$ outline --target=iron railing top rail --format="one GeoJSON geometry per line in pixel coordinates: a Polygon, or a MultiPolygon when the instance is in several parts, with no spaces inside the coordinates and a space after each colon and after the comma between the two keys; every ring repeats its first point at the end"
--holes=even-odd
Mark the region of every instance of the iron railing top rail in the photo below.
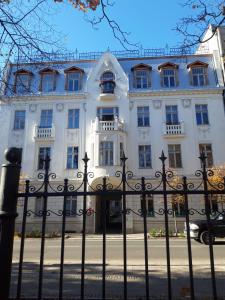
{"type": "Polygon", "coordinates": [[[50,61],[52,62],[63,61],[86,60],[96,60],[100,58],[104,53],[108,51],[112,53],[115,57],[119,59],[128,58],[139,58],[152,57],[169,56],[173,56],[201,54],[209,54],[210,52],[207,46],[200,50],[197,50],[193,48],[189,48],[175,47],[170,48],[166,47],[167,48],[153,48],[145,49],[112,51],[108,49],[106,51],[86,52],[80,52],[77,50],[74,52],[59,53],[55,52],[39,54],[29,54],[25,56],[21,56],[13,63],[33,63],[50,61]]]}

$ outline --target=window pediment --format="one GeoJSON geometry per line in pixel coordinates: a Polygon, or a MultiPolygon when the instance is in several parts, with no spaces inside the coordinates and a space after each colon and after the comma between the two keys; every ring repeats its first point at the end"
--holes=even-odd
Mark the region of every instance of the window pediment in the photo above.
{"type": "Polygon", "coordinates": [[[46,68],[45,68],[39,71],[39,74],[49,74],[49,73],[53,74],[57,74],[60,73],[56,70],[48,67],[46,68]]]}
{"type": "Polygon", "coordinates": [[[15,74],[13,75],[23,75],[21,74],[26,75],[32,75],[34,74],[30,71],[25,69],[19,69],[13,73],[15,74]]]}
{"type": "Polygon", "coordinates": [[[148,69],[149,71],[153,69],[152,68],[151,66],[146,64],[141,63],[139,64],[138,64],[132,67],[131,70],[132,71],[139,70],[148,69]]]}
{"type": "Polygon", "coordinates": [[[64,73],[77,72],[84,73],[84,70],[75,66],[73,66],[64,70],[64,73]]]}
{"type": "Polygon", "coordinates": [[[207,68],[208,66],[208,64],[200,61],[196,61],[194,62],[193,62],[187,65],[187,68],[190,69],[196,67],[202,67],[207,68]]]}
{"type": "Polygon", "coordinates": [[[167,63],[164,63],[158,66],[158,70],[170,68],[171,69],[178,69],[179,67],[179,65],[169,62],[165,62],[167,63]]]}

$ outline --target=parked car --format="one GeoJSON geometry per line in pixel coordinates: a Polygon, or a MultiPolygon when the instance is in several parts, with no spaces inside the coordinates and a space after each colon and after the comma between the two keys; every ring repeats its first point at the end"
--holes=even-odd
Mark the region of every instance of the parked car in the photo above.
{"type": "MultiPolygon", "coordinates": [[[[189,225],[190,227],[190,237],[197,241],[205,244],[209,244],[209,233],[207,224],[207,220],[203,220],[196,220],[190,221],[189,225]]],[[[211,226],[212,230],[211,231],[212,243],[214,243],[217,237],[221,238],[225,237],[225,212],[221,213],[217,213],[215,217],[211,218],[211,226]]],[[[186,236],[187,232],[187,231],[186,222],[184,232],[186,236]]]]}

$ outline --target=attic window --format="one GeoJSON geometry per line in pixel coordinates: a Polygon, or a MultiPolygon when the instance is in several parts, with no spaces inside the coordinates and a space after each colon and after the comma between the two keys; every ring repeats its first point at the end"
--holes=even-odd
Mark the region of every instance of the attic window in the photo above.
{"type": "Polygon", "coordinates": [[[151,67],[148,65],[142,64],[140,64],[135,66],[131,69],[133,73],[133,84],[134,88],[139,89],[146,89],[150,87],[151,85],[150,79],[150,75],[151,67]]]}
{"type": "Polygon", "coordinates": [[[178,67],[179,66],[173,63],[168,62],[158,66],[161,76],[161,86],[166,88],[170,88],[178,86],[178,75],[177,73],[178,67]]]}
{"type": "Polygon", "coordinates": [[[115,84],[115,75],[110,71],[105,71],[101,76],[101,81],[100,85],[102,94],[114,94],[115,84]]]}
{"type": "Polygon", "coordinates": [[[30,92],[30,89],[31,77],[33,74],[32,72],[22,69],[20,70],[19,70],[14,73],[15,77],[14,90],[16,93],[23,94],[30,92]]]}
{"type": "Polygon", "coordinates": [[[203,86],[208,85],[208,64],[198,61],[195,62],[190,64],[186,67],[189,69],[190,79],[190,84],[194,86],[203,86]]]}
{"type": "Polygon", "coordinates": [[[84,71],[81,69],[76,67],[72,67],[70,68],[65,70],[64,72],[66,75],[65,88],[66,90],[71,92],[74,91],[78,91],[82,89],[82,79],[84,71]]]}
{"type": "Polygon", "coordinates": [[[41,77],[40,82],[40,91],[46,93],[50,92],[55,91],[56,85],[56,76],[58,73],[59,72],[55,70],[50,68],[46,68],[42,70],[39,73],[41,77]]]}

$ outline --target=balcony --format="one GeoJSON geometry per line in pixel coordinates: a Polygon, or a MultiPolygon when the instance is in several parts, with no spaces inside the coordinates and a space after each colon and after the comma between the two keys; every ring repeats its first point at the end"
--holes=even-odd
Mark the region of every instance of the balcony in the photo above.
{"type": "Polygon", "coordinates": [[[180,122],[179,124],[166,124],[164,121],[163,126],[163,133],[164,137],[181,137],[185,135],[184,126],[184,122],[180,122]]]}
{"type": "Polygon", "coordinates": [[[102,81],[100,84],[101,89],[100,100],[113,100],[115,97],[114,91],[115,87],[115,83],[114,80],[104,80],[106,81],[102,81]]]}
{"type": "Polygon", "coordinates": [[[96,132],[114,131],[124,131],[124,123],[116,117],[115,120],[111,121],[100,121],[97,117],[94,122],[94,127],[96,132]]]}
{"type": "Polygon", "coordinates": [[[55,127],[53,126],[48,128],[44,128],[40,127],[37,125],[35,127],[35,131],[34,136],[35,140],[42,141],[51,141],[55,139],[55,127]]]}

